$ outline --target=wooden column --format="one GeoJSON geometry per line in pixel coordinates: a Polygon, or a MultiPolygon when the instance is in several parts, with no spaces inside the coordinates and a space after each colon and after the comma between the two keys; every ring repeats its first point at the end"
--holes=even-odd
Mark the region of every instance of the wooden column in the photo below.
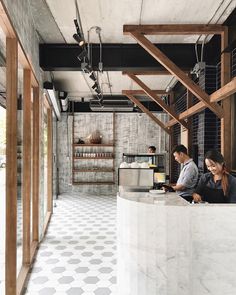
{"type": "MultiPolygon", "coordinates": [[[[227,98],[222,101],[223,110],[224,114],[223,118],[221,120],[221,152],[224,156],[228,168],[230,171],[232,165],[231,160],[231,105],[231,100],[229,95],[227,98]]],[[[228,83],[230,80],[230,53],[223,53],[221,56],[221,87],[228,83]]],[[[226,27],[224,31],[221,35],[221,50],[223,51],[228,45],[228,30],[226,27]]]]}
{"type": "Polygon", "coordinates": [[[17,65],[18,67],[17,40],[13,38],[7,38],[6,41],[6,108],[6,159],[7,166],[6,164],[6,244],[5,257],[6,266],[5,270],[6,286],[6,295],[16,295],[16,271],[17,259],[16,255],[17,231],[17,79],[18,72],[17,65]]]}
{"type": "Polygon", "coordinates": [[[53,175],[52,171],[53,167],[52,158],[52,119],[52,113],[51,109],[47,109],[47,131],[48,129],[47,140],[48,144],[47,145],[47,155],[48,166],[47,179],[48,183],[47,190],[47,201],[48,199],[47,206],[47,211],[51,213],[53,208],[52,203],[53,205],[53,199],[52,201],[53,196],[52,187],[52,179],[53,175]]]}
{"type": "Polygon", "coordinates": [[[33,212],[33,218],[32,222],[33,222],[32,226],[33,230],[33,241],[38,242],[39,238],[39,184],[39,88],[34,86],[33,91],[33,195],[32,193],[33,199],[33,204],[32,208],[33,212]]]}
{"type": "Polygon", "coordinates": [[[24,69],[23,80],[23,140],[23,190],[22,188],[23,196],[23,265],[30,265],[30,237],[31,213],[30,215],[31,207],[31,160],[32,156],[31,151],[31,71],[28,69],[24,69]]]}

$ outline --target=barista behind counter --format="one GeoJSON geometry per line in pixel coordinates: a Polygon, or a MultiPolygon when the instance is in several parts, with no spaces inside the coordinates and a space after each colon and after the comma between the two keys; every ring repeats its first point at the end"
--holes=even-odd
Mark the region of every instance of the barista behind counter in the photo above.
{"type": "Polygon", "coordinates": [[[198,179],[198,169],[196,165],[193,160],[189,157],[187,149],[184,145],[178,145],[173,148],[172,152],[174,157],[177,162],[183,165],[183,166],[176,184],[169,187],[165,185],[163,185],[164,189],[170,191],[175,191],[183,198],[188,202],[192,202],[192,195],[196,186],[198,179]]]}
{"type": "MultiPolygon", "coordinates": [[[[149,162],[149,166],[152,170],[153,169],[154,172],[159,172],[158,169],[159,168],[155,165],[154,165],[153,161],[153,157],[149,157],[148,164],[149,162]]],[[[156,152],[156,147],[154,146],[149,146],[148,149],[148,153],[153,154],[157,153],[156,152]]]]}
{"type": "Polygon", "coordinates": [[[205,163],[207,168],[210,172],[202,175],[199,182],[194,194],[193,193],[193,198],[195,202],[199,202],[204,201],[210,203],[236,203],[236,178],[229,174],[229,173],[226,169],[225,161],[221,153],[215,150],[207,152],[205,156],[205,163]]]}

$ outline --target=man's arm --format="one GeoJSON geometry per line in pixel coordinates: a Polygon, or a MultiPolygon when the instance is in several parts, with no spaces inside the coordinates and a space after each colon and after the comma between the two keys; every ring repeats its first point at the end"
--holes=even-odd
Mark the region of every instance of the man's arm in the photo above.
{"type": "Polygon", "coordinates": [[[182,184],[177,184],[172,186],[171,186],[174,190],[181,191],[185,190],[186,187],[182,184]]]}

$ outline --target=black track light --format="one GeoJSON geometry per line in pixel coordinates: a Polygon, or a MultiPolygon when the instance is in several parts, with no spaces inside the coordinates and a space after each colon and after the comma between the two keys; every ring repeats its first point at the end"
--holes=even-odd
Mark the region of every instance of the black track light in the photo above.
{"type": "Polygon", "coordinates": [[[99,87],[97,83],[96,81],[92,87],[94,89],[99,87]]]}
{"type": "Polygon", "coordinates": [[[80,34],[80,31],[77,19],[74,19],[74,23],[76,28],[77,33],[80,34]]]}
{"type": "Polygon", "coordinates": [[[87,56],[87,52],[84,50],[76,57],[81,61],[87,56]]]}
{"type": "Polygon", "coordinates": [[[98,99],[101,104],[103,103],[103,98],[102,97],[98,99]]]}
{"type": "Polygon", "coordinates": [[[95,82],[97,80],[95,75],[94,72],[92,72],[89,77],[95,82]]]}
{"type": "Polygon", "coordinates": [[[81,46],[82,46],[86,43],[85,42],[81,36],[81,35],[77,33],[78,34],[74,34],[73,37],[77,43],[81,46]]]}
{"type": "Polygon", "coordinates": [[[97,94],[101,94],[101,90],[98,88],[96,88],[94,89],[97,94]]]}
{"type": "MultiPolygon", "coordinates": [[[[87,73],[91,73],[92,72],[92,68],[91,65],[86,62],[82,62],[81,64],[81,68],[83,72],[87,73]]],[[[86,61],[86,58],[85,59],[86,61]]]]}

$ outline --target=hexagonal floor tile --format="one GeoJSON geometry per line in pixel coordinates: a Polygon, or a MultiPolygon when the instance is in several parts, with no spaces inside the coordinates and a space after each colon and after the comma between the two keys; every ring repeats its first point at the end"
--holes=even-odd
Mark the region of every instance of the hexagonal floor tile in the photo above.
{"type": "Polygon", "coordinates": [[[115,276],[111,277],[109,280],[112,284],[116,284],[117,282],[117,280],[115,276]]]}
{"type": "Polygon", "coordinates": [[[71,276],[64,276],[59,279],[58,280],[59,283],[62,284],[68,284],[72,282],[73,280],[74,282],[74,278],[71,276]]]}
{"type": "Polygon", "coordinates": [[[79,288],[75,287],[71,287],[70,289],[66,291],[66,294],[71,295],[80,295],[84,293],[84,290],[78,287],[79,288]]]}
{"type": "Polygon", "coordinates": [[[109,288],[105,288],[99,287],[101,288],[97,288],[94,292],[95,295],[110,295],[111,294],[111,290],[109,288]]]}
{"type": "Polygon", "coordinates": [[[73,255],[73,253],[71,252],[65,252],[61,253],[61,256],[65,257],[69,257],[73,255]]]}
{"type": "Polygon", "coordinates": [[[94,253],[90,252],[83,252],[81,255],[85,257],[90,257],[94,255],[94,253]]]}
{"type": "Polygon", "coordinates": [[[85,278],[84,281],[86,284],[96,284],[99,280],[99,278],[95,276],[92,276],[85,278]]]}
{"type": "Polygon", "coordinates": [[[51,295],[56,294],[56,292],[55,288],[45,288],[41,289],[38,293],[40,295],[51,295]]]}
{"type": "Polygon", "coordinates": [[[65,267],[56,267],[52,269],[52,272],[55,273],[61,273],[65,271],[66,270],[65,267]]]}
{"type": "Polygon", "coordinates": [[[80,263],[81,260],[79,259],[72,259],[68,260],[68,263],[71,264],[76,264],[80,263]]]}
{"type": "Polygon", "coordinates": [[[48,278],[45,276],[38,276],[40,277],[36,277],[36,278],[32,280],[35,284],[42,284],[48,281],[48,278]]]}
{"type": "Polygon", "coordinates": [[[102,260],[100,259],[93,259],[89,261],[91,264],[101,264],[102,262],[102,260]]]}
{"type": "Polygon", "coordinates": [[[103,267],[98,270],[102,273],[109,273],[113,271],[113,269],[109,267],[103,267]]]}
{"type": "Polygon", "coordinates": [[[89,269],[88,267],[79,267],[74,270],[78,273],[86,273],[90,270],[89,269]]]}

